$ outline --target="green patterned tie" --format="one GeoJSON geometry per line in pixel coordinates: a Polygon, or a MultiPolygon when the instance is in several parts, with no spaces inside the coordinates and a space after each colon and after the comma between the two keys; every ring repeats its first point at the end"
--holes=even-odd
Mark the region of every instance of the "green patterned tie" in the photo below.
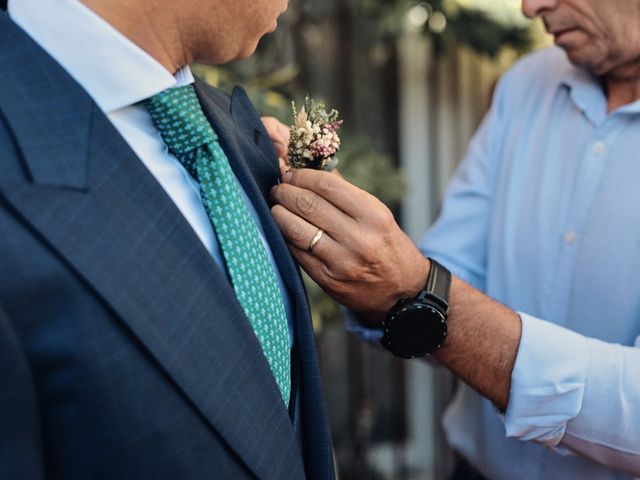
{"type": "Polygon", "coordinates": [[[201,196],[216,233],[236,295],[251,323],[271,368],[285,404],[289,403],[291,385],[289,329],[283,301],[274,269],[226,155],[220,145],[217,135],[203,113],[193,87],[189,85],[170,89],[154,96],[146,104],[155,124],[171,152],[200,184],[201,196]]]}

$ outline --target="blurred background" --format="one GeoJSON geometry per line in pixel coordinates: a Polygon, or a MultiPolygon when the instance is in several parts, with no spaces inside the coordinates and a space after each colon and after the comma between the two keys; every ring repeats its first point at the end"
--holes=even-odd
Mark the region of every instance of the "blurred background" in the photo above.
{"type": "MultiPolygon", "coordinates": [[[[265,39],[254,58],[220,68],[193,67],[205,80],[228,91],[237,83],[245,86],[261,114],[275,116],[288,125],[292,122],[291,101],[301,102],[307,94],[340,111],[344,124],[341,133],[340,169],[346,178],[378,196],[391,207],[403,228],[417,243],[437,214],[444,188],[490,103],[493,88],[501,73],[522,55],[549,43],[540,24],[527,22],[520,13],[520,0],[436,0],[424,2],[401,0],[290,0],[290,7],[276,32],[265,39]]],[[[455,460],[440,429],[440,418],[457,385],[446,369],[432,367],[420,361],[409,362],[395,359],[378,348],[364,343],[344,330],[344,312],[309,280],[308,284],[340,479],[440,480],[448,478],[455,460]]]]}

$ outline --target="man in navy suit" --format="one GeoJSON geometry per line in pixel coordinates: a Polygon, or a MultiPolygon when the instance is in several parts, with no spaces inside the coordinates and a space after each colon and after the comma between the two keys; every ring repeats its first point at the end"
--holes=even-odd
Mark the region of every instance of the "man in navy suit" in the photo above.
{"type": "Polygon", "coordinates": [[[276,19],[286,8],[287,0],[188,0],[174,3],[158,0],[12,0],[8,13],[0,12],[0,312],[0,479],[243,479],[334,479],[331,449],[308,306],[299,273],[271,216],[265,198],[279,177],[277,157],[257,114],[240,87],[230,97],[192,78],[187,65],[195,61],[219,64],[251,55],[261,37],[276,27],[276,19]],[[205,117],[215,131],[267,254],[288,328],[290,395],[283,396],[262,345],[229,277],[228,258],[202,200],[201,186],[165,144],[146,107],[148,99],[172,88],[193,85],[205,117]]]}

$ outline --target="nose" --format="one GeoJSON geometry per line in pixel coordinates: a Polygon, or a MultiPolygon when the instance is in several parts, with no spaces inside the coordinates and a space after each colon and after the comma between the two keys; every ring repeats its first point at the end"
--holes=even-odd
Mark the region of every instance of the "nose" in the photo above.
{"type": "Polygon", "coordinates": [[[556,7],[559,0],[522,0],[522,10],[525,16],[529,18],[534,18],[542,15],[546,11],[554,9],[556,7]]]}

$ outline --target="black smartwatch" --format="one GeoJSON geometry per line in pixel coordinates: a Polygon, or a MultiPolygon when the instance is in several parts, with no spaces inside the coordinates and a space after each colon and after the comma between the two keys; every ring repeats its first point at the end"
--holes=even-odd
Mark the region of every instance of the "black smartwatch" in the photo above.
{"type": "Polygon", "coordinates": [[[449,310],[449,293],[451,282],[451,274],[444,266],[429,257],[431,265],[425,288],[414,298],[400,300],[389,312],[383,322],[383,336],[380,343],[395,355],[406,359],[423,357],[436,351],[442,346],[447,334],[447,318],[449,310]]]}

